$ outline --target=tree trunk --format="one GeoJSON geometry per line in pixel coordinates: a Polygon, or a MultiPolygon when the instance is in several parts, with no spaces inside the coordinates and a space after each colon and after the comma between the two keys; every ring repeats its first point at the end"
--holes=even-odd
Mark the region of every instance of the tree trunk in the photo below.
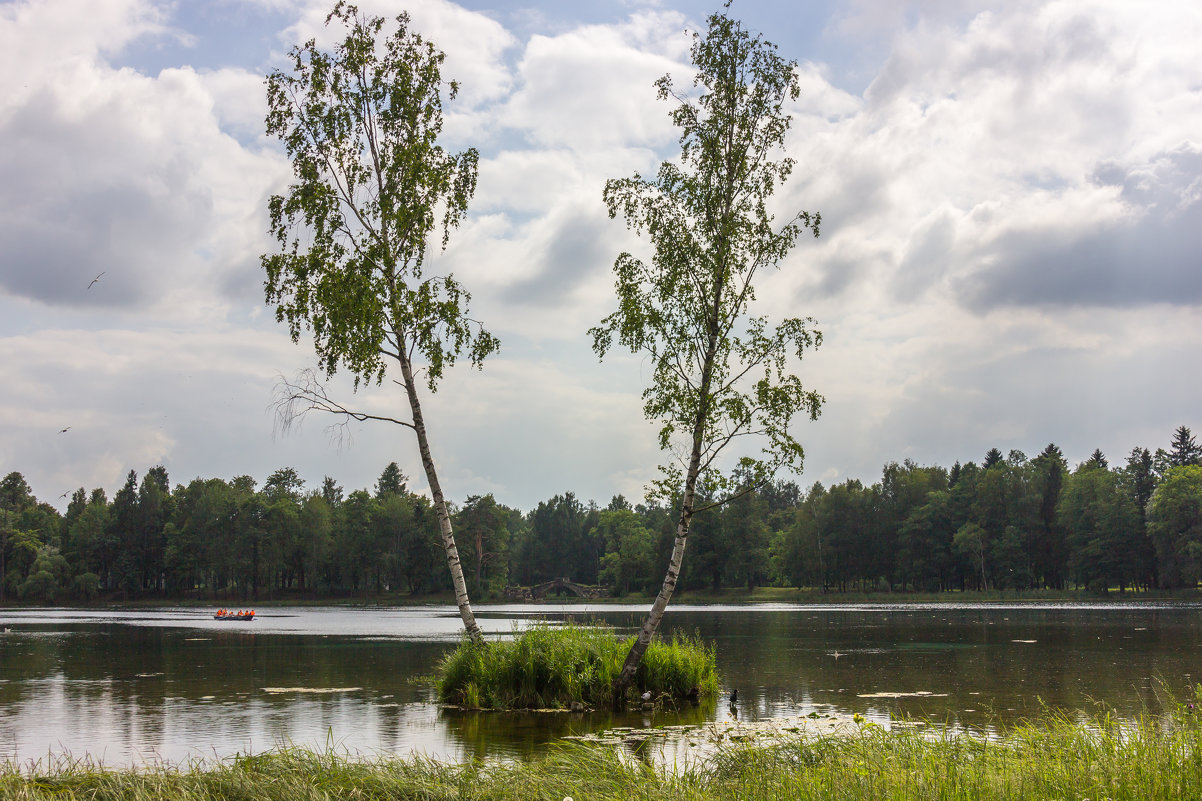
{"type": "Polygon", "coordinates": [[[646,620],[625,660],[623,667],[613,682],[614,706],[619,709],[624,703],[626,688],[630,685],[653,636],[657,630],[677,583],[693,515],[706,420],[709,412],[710,392],[713,367],[717,352],[718,330],[718,317],[721,295],[721,281],[719,275],[715,281],[714,298],[708,321],[708,344],[704,355],[702,376],[699,388],[699,401],[692,433],[692,448],[686,475],[681,511],[672,553],[664,581],[646,620]]]}
{"type": "MultiPolygon", "coordinates": [[[[683,505],[670,562],[663,584],[646,620],[625,660],[624,664],[613,685],[615,708],[620,708],[624,702],[625,690],[631,683],[651,640],[658,628],[677,583],[689,532],[693,508],[692,486],[686,490],[686,500],[683,505]]],[[[695,478],[695,474],[691,471],[691,477],[695,478]]]]}
{"type": "Polygon", "coordinates": [[[412,414],[413,427],[417,437],[421,459],[431,493],[433,503],[438,519],[444,548],[451,576],[457,605],[467,633],[475,641],[480,642],[484,639],[472,611],[450,517],[446,505],[428,443],[426,430],[414,379],[412,365],[407,356],[404,340],[398,337],[398,349],[400,366],[412,414]]]}
{"type": "Polygon", "coordinates": [[[475,577],[475,586],[478,592],[482,585],[483,542],[483,534],[482,529],[476,532],[475,537],[476,554],[475,577]]]}

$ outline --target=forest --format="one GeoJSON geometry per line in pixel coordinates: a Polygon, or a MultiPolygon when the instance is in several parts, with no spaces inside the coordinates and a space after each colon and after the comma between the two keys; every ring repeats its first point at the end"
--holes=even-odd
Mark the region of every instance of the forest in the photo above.
{"type": "MultiPolygon", "coordinates": [[[[707,592],[763,586],[795,587],[824,592],[948,592],[972,590],[1084,589],[1090,592],[1195,588],[1202,577],[1202,450],[1187,426],[1180,426],[1167,449],[1134,448],[1122,464],[1113,464],[1099,451],[1072,470],[1054,443],[1034,457],[991,449],[981,460],[946,467],[890,462],[871,486],[854,479],[827,487],[815,482],[807,491],[784,479],[743,487],[725,504],[696,514],[680,587],[707,592]]],[[[103,489],[75,490],[64,513],[34,497],[21,472],[9,472],[0,483],[0,602],[44,604],[151,599],[220,599],[245,603],[274,599],[415,597],[445,593],[451,587],[430,499],[407,488],[407,478],[393,462],[383,469],[374,487],[347,492],[331,477],[310,489],[291,467],[276,470],[260,485],[251,477],[197,479],[172,487],[162,465],[129,476],[110,501],[103,489]]],[[[452,514],[470,591],[481,600],[501,597],[507,585],[529,585],[561,577],[583,584],[606,586],[614,597],[654,592],[673,545],[676,510],[660,504],[632,504],[619,495],[602,506],[564,491],[527,512],[506,506],[490,495],[468,497],[452,514]]]]}

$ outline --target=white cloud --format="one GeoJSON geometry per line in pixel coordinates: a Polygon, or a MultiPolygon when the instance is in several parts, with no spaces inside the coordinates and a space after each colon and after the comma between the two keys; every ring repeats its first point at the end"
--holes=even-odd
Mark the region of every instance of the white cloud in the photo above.
{"type": "MultiPolygon", "coordinates": [[[[808,454],[806,480],[875,479],[882,461],[910,456],[925,464],[979,458],[989,446],[1037,451],[1054,439],[1074,461],[1101,446],[1115,464],[1135,444],[1155,447],[1195,411],[1201,380],[1190,369],[1199,347],[1198,230],[1202,230],[1200,12],[1181,4],[1102,2],[896,4],[865,0],[833,16],[850,47],[883,42],[890,55],[862,97],[832,86],[829,65],[803,61],[789,144],[798,166],[775,208],[823,212],[823,236],[804,239],[758,294],[763,310],[774,316],[814,314],[827,342],[799,366],[802,380],[829,399],[821,419],[797,427],[808,454]]],[[[261,291],[266,195],[287,182],[288,165],[262,134],[263,90],[258,68],[203,72],[181,63],[152,76],[111,66],[111,55],[146,37],[185,39],[149,1],[0,4],[0,310],[4,311],[0,462],[24,472],[44,499],[81,484],[118,487],[127,471],[164,461],[175,479],[267,473],[289,463],[313,484],[329,473],[349,488],[368,486],[391,459],[412,476],[421,475],[408,431],[356,426],[345,449],[331,448],[322,419],[277,440],[267,405],[276,376],[312,364],[307,348],[290,345],[283,327],[244,322],[264,310],[261,291]]],[[[600,196],[606,178],[653,172],[659,158],[674,154],[676,134],[651,82],[669,72],[685,87],[691,77],[683,13],[640,10],[618,25],[578,25],[520,42],[496,20],[441,0],[407,3],[359,0],[364,11],[389,17],[406,7],[418,29],[449,53],[444,74],[463,81],[463,96],[447,110],[452,147],[479,146],[484,153],[474,210],[434,269],[454,272],[474,294],[473,310],[504,342],[483,373],[456,369],[428,408],[451,497],[493,490],[501,502],[527,507],[560,490],[603,501],[617,491],[635,499],[661,459],[638,400],[647,365],[617,353],[598,365],[585,332],[613,308],[611,266],[618,252],[647,246],[606,216],[600,196]]],[[[323,31],[328,2],[255,1],[296,14],[283,45],[323,31]]],[[[385,386],[353,399],[372,408],[395,411],[398,398],[385,386]]]]}
{"type": "Polygon", "coordinates": [[[60,70],[69,70],[73,63],[93,61],[98,55],[117,52],[142,36],[184,35],[166,26],[164,10],[149,0],[56,0],[52,3],[33,0],[19,0],[0,6],[0,86],[10,102],[20,102],[27,88],[45,80],[47,71],[52,75],[60,70]]]}
{"type": "Polygon", "coordinates": [[[920,23],[898,35],[892,54],[869,89],[861,109],[836,94],[814,73],[807,77],[808,94],[817,98],[800,108],[791,147],[800,165],[786,196],[790,203],[823,213],[826,235],[818,247],[819,279],[808,281],[809,288],[829,292],[863,287],[866,280],[893,288],[893,300],[911,301],[934,283],[955,300],[983,308],[996,302],[1109,303],[1095,288],[1101,274],[1090,241],[1121,234],[1138,220],[1144,263],[1106,264],[1136,284],[1143,282],[1147,263],[1162,257],[1173,264],[1143,293],[1123,289],[1124,302],[1194,298],[1196,291],[1179,261],[1181,224],[1166,216],[1169,204],[1181,208],[1179,219],[1189,219],[1192,194],[1179,163],[1199,148],[1187,144],[1201,122],[1202,104],[1181,108],[1202,76],[1195,62],[1186,63],[1173,43],[1190,37],[1199,25],[1198,13],[1181,12],[1175,26],[1162,17],[1153,24],[1133,19],[1121,5],[1051,3],[1041,8],[980,12],[961,27],[939,20],[920,23]],[[1097,177],[1104,168],[1136,173],[1147,163],[1160,163],[1156,206],[1097,177]],[[1045,278],[1062,270],[1056,290],[1037,297],[1021,288],[1024,278],[1045,278]],[[1148,107],[1150,97],[1185,112],[1171,121],[1148,107]],[[1149,150],[1150,138],[1164,147],[1149,150]]]}
{"type": "Polygon", "coordinates": [[[38,68],[25,72],[23,89],[0,102],[0,138],[7,144],[0,156],[0,233],[6,257],[0,268],[0,289],[47,304],[145,310],[174,319],[206,315],[223,304],[265,241],[264,195],[284,170],[278,157],[243,148],[221,125],[244,129],[263,91],[243,73],[233,69],[202,76],[188,67],[167,69],[152,77],[109,66],[101,55],[100,35],[112,34],[111,47],[145,34],[164,30],[145,21],[158,15],[136,4],[105,4],[91,46],[65,13],[44,18],[32,13],[18,13],[0,23],[6,41],[42,40],[48,48],[38,68]],[[91,279],[103,272],[103,278],[89,290],[91,279]]]}
{"type": "Polygon", "coordinates": [[[619,145],[660,147],[676,138],[668,115],[672,106],[657,99],[653,81],[670,72],[691,78],[691,71],[681,63],[687,59],[689,40],[684,33],[684,17],[674,12],[638,12],[625,24],[582,26],[552,37],[536,35],[528,42],[518,66],[519,88],[513,93],[499,117],[506,125],[523,131],[528,140],[540,146],[585,150],[619,145]]]}

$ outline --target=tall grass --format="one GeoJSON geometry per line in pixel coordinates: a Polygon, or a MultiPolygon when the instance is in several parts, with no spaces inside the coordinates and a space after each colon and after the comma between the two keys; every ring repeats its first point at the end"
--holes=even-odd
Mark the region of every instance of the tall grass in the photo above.
{"type": "Polygon", "coordinates": [[[1195,715],[1181,714],[1121,725],[1103,718],[1087,728],[1059,715],[1013,728],[994,739],[950,735],[925,736],[910,729],[887,731],[868,724],[852,735],[794,739],[772,745],[726,746],[706,762],[658,768],[610,747],[574,745],[560,747],[528,762],[445,764],[421,758],[363,760],[335,753],[292,749],[210,765],[160,766],[128,771],[104,769],[92,763],[67,761],[24,768],[0,764],[0,798],[39,801],[53,799],[201,801],[206,800],[412,799],[458,801],[526,799],[596,801],[707,801],[711,799],[875,801],[956,801],[1006,799],[1091,799],[1167,801],[1202,798],[1202,726],[1195,715]]]}
{"type": "MultiPolygon", "coordinates": [[[[509,640],[498,640],[475,643],[466,639],[439,663],[437,688],[442,701],[471,708],[519,709],[532,708],[570,708],[573,702],[595,707],[613,703],[612,685],[635,638],[618,638],[608,627],[568,625],[554,627],[545,623],[537,623],[509,640]]],[[[669,641],[655,640],[646,652],[630,691],[636,697],[648,692],[658,701],[716,696],[718,684],[713,648],[694,637],[675,635],[669,641]]]]}
{"type": "Polygon", "coordinates": [[[1148,717],[1122,726],[1106,718],[1087,727],[1057,713],[1039,721],[1015,726],[996,738],[924,733],[909,728],[890,731],[871,725],[862,727],[858,735],[792,741],[771,746],[724,749],[707,765],[703,784],[714,797],[840,801],[868,799],[939,799],[949,801],[985,799],[1088,799],[1116,801],[1140,799],[1202,799],[1202,727],[1196,719],[1177,718],[1170,721],[1148,717]]]}

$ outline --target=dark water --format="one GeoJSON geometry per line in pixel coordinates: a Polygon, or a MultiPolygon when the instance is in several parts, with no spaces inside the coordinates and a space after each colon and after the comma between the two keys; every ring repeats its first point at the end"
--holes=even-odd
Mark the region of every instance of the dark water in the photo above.
{"type": "MultiPolygon", "coordinates": [[[[253,623],[214,621],[208,612],[178,609],[124,611],[0,610],[0,714],[0,759],[35,760],[53,754],[91,755],[111,764],[221,757],[293,744],[374,753],[423,753],[451,759],[532,754],[560,737],[622,725],[671,725],[729,718],[726,698],[680,713],[467,713],[438,708],[431,679],[438,657],[454,646],[461,626],[452,607],[412,608],[278,608],[261,610],[253,623]]],[[[984,729],[1056,708],[1080,715],[1105,705],[1125,717],[1158,710],[1157,687],[1162,683],[1178,694],[1202,679],[1202,606],[1196,604],[1106,605],[945,605],[679,607],[669,612],[664,627],[696,632],[714,643],[726,691],[738,687],[742,721],[819,712],[864,715],[887,726],[891,716],[907,715],[984,729]]],[[[501,636],[537,617],[606,621],[624,630],[641,623],[644,607],[545,605],[478,607],[485,631],[501,636]]]]}

